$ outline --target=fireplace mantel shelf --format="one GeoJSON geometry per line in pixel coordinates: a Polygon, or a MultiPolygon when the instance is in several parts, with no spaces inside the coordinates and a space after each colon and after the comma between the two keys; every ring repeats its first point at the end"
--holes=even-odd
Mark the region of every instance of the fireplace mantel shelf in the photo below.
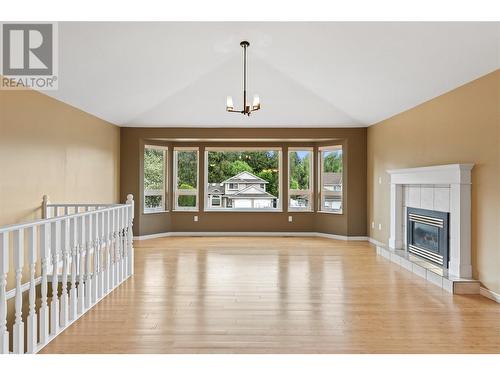
{"type": "Polygon", "coordinates": [[[465,163],[461,164],[453,164],[430,166],[422,167],[386,170],[391,177],[391,184],[463,184],[471,184],[471,171],[474,165],[471,163],[465,163]]]}

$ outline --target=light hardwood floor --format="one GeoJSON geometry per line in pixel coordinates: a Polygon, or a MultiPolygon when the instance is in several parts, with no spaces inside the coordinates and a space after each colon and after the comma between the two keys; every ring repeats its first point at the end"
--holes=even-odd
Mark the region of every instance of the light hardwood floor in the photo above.
{"type": "Polygon", "coordinates": [[[135,242],[135,275],[48,345],[41,353],[473,353],[500,352],[500,305],[481,296],[454,296],[376,255],[374,250],[367,242],[349,242],[318,238],[255,237],[203,238],[172,237],[135,242]]]}

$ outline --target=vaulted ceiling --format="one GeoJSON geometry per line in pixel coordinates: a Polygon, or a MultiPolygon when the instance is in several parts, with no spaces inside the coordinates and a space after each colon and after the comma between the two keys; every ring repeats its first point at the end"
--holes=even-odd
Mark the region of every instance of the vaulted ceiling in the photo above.
{"type": "Polygon", "coordinates": [[[247,23],[137,23],[65,23],[59,23],[59,90],[45,93],[51,96],[120,126],[168,127],[172,126],[243,127],[289,127],[298,126],[333,127],[368,126],[419,104],[490,72],[500,68],[500,23],[247,23]],[[245,39],[249,41],[249,94],[259,94],[263,108],[249,117],[225,112],[225,96],[232,95],[236,106],[241,107],[242,65],[242,50],[238,43],[245,39]]]}

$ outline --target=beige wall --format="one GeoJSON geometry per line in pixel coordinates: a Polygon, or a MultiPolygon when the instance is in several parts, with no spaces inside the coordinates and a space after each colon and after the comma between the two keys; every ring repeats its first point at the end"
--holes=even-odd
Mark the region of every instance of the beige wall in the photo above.
{"type": "MultiPolygon", "coordinates": [[[[268,128],[254,129],[246,128],[242,129],[230,128],[226,129],[178,128],[121,128],[121,196],[123,200],[129,192],[136,196],[136,216],[134,222],[134,234],[143,235],[173,231],[177,232],[192,231],[230,231],[307,232],[316,231],[333,234],[353,236],[366,236],[366,128],[300,128],[278,129],[268,128]],[[209,145],[206,140],[210,138],[223,139],[253,139],[249,142],[232,143],[220,141],[215,144],[222,146],[259,146],[272,145],[282,147],[285,156],[289,145],[316,146],[323,143],[310,141],[330,139],[335,143],[342,143],[344,148],[344,211],[342,215],[318,213],[290,213],[293,217],[293,222],[289,224],[286,203],[282,212],[265,213],[253,212],[205,212],[201,209],[198,213],[173,211],[165,213],[142,214],[141,205],[141,171],[144,143],[161,143],[161,138],[170,140],[181,139],[201,139],[194,144],[202,147],[209,145]],[[259,139],[282,139],[287,138],[287,142],[273,143],[259,141],[259,139]],[[199,216],[199,222],[192,221],[194,214],[199,216]],[[296,141],[301,139],[309,141],[296,141]]],[[[200,186],[204,186],[203,153],[200,151],[200,186]]],[[[282,196],[287,197],[286,176],[282,173],[282,196]]],[[[282,170],[287,171],[287,160],[284,156],[282,170]]],[[[163,144],[168,145],[171,156],[172,142],[164,141],[163,144]]],[[[200,207],[203,207],[203,194],[200,194],[200,207]]]]}
{"type": "Polygon", "coordinates": [[[120,135],[119,128],[84,112],[40,93],[26,90],[12,91],[0,90],[0,226],[32,219],[40,215],[39,209],[43,194],[48,194],[53,202],[115,202],[118,198],[120,135]]]}
{"type": "Polygon", "coordinates": [[[389,179],[386,169],[466,162],[476,163],[472,173],[472,227],[473,275],[480,280],[485,287],[496,292],[500,292],[500,140],[500,69],[432,100],[368,128],[368,230],[371,237],[386,244],[389,236],[389,179]],[[371,221],[375,221],[375,229],[371,228],[371,221]],[[378,230],[378,223],[382,223],[382,231],[378,230]],[[383,183],[377,183],[380,176],[383,183]]]}

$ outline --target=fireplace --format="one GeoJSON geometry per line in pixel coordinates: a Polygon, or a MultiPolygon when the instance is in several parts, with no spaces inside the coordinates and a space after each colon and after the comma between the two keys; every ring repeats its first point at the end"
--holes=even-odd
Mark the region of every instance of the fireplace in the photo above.
{"type": "Polygon", "coordinates": [[[408,207],[407,210],[407,247],[409,252],[441,266],[448,269],[449,245],[449,213],[437,211],[408,207]]]}

